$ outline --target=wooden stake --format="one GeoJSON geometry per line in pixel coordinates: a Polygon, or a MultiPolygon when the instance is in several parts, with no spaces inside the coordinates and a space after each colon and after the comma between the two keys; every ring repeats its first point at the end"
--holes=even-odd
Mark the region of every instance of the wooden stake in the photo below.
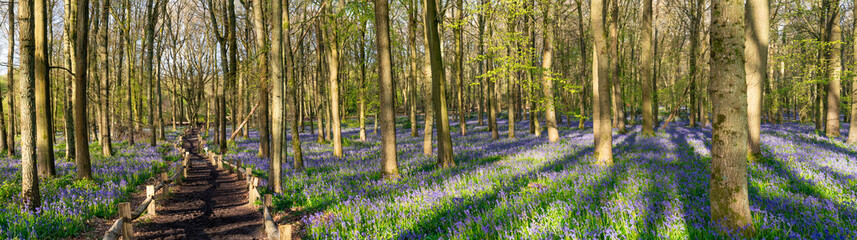
{"type": "Polygon", "coordinates": [[[123,219],[122,232],[123,239],[128,240],[132,240],[134,236],[131,215],[131,208],[130,203],[126,202],[122,202],[118,204],[120,217],[123,219]]]}
{"type": "Polygon", "coordinates": [[[169,194],[169,182],[168,184],[169,179],[168,178],[168,174],[164,172],[160,174],[160,179],[164,184],[163,189],[163,193],[165,194],[169,194]]]}
{"type": "Polygon", "coordinates": [[[152,200],[148,206],[147,209],[147,213],[152,216],[156,216],[156,209],[155,190],[155,186],[153,185],[147,185],[146,188],[146,194],[147,198],[151,196],[152,200]]]}
{"type": "Polygon", "coordinates": [[[291,224],[283,224],[285,225],[280,225],[278,226],[279,234],[280,237],[279,240],[292,240],[292,228],[291,224]]]}
{"type": "Polygon", "coordinates": [[[269,207],[273,206],[272,205],[272,194],[265,194],[264,197],[264,206],[269,207]]]}

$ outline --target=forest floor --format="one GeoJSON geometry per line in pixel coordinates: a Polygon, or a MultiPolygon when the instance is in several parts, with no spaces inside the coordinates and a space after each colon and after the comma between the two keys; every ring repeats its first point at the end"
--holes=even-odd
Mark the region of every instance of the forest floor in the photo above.
{"type": "Polygon", "coordinates": [[[140,221],[135,227],[136,237],[142,239],[264,239],[263,221],[260,212],[251,205],[247,204],[247,188],[243,180],[239,180],[237,174],[230,174],[225,170],[218,170],[199,155],[197,134],[198,130],[194,129],[184,138],[183,147],[191,151],[191,167],[187,178],[183,184],[171,190],[171,194],[158,209],[157,216],[140,221]]]}

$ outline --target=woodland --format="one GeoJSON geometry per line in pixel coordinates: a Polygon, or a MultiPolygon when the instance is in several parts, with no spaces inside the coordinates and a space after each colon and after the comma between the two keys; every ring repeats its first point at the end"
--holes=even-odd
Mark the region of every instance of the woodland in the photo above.
{"type": "Polygon", "coordinates": [[[0,0],[0,103],[0,239],[278,239],[857,239],[857,125],[850,124],[857,115],[857,9],[851,0],[117,0],[0,0]]]}

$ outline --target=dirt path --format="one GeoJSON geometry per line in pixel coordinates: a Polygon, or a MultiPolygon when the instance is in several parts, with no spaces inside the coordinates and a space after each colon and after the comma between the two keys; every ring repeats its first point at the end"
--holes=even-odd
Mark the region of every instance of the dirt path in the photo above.
{"type": "MultiPolygon", "coordinates": [[[[140,239],[264,239],[264,227],[261,215],[253,206],[247,204],[247,189],[244,180],[239,180],[235,174],[230,174],[224,170],[218,171],[198,154],[191,153],[191,167],[186,180],[181,186],[173,189],[172,194],[158,209],[157,216],[153,218],[140,220],[138,226],[135,226],[136,237],[140,239]]],[[[198,130],[192,130],[185,138],[182,146],[194,152],[197,141],[196,134],[198,130]]]]}

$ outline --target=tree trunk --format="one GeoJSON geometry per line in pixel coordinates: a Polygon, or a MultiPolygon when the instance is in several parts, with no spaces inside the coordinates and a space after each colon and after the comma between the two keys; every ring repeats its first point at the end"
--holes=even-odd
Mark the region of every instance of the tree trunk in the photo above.
{"type": "MultiPolygon", "coordinates": [[[[851,99],[850,108],[851,106],[850,114],[849,131],[849,135],[847,141],[848,144],[857,144],[857,124],[855,124],[854,119],[857,118],[857,76],[852,77],[851,90],[851,99]]],[[[857,44],[852,44],[855,53],[857,53],[857,44]]],[[[853,22],[857,25],[857,17],[853,17],[853,22]]],[[[784,72],[784,68],[781,64],[780,72],[784,72]]],[[[853,39],[857,39],[857,32],[855,32],[855,38],[853,39]]],[[[857,59],[854,59],[856,63],[857,59]]],[[[0,108],[0,114],[2,111],[0,108]]]]}
{"type": "Polygon", "coordinates": [[[271,1],[271,23],[270,31],[271,37],[269,56],[270,66],[269,68],[272,86],[271,94],[272,96],[272,113],[271,120],[272,126],[271,133],[272,141],[271,145],[268,189],[276,193],[282,193],[282,183],[283,143],[284,116],[283,77],[282,73],[283,65],[282,51],[283,25],[282,19],[283,13],[281,0],[271,1]]]}
{"type": "Polygon", "coordinates": [[[553,57],[554,25],[553,18],[554,12],[553,1],[546,1],[544,15],[545,28],[544,37],[544,45],[542,65],[542,69],[544,72],[542,78],[542,92],[545,99],[544,103],[545,111],[545,120],[547,127],[548,138],[551,143],[556,143],[559,139],[554,103],[553,82],[551,68],[552,70],[553,57]]]}
{"type": "Polygon", "coordinates": [[[611,86],[607,77],[609,68],[608,63],[608,50],[606,40],[607,35],[603,21],[604,7],[603,0],[592,0],[590,9],[591,27],[594,38],[593,55],[593,85],[592,83],[594,116],[593,121],[594,128],[595,154],[598,165],[604,165],[608,166],[613,165],[612,142],[611,111],[610,106],[611,86]]]}
{"type": "MultiPolygon", "coordinates": [[[[517,102],[515,98],[517,92],[515,87],[517,80],[518,72],[514,70],[516,67],[512,67],[508,73],[507,96],[509,100],[508,103],[508,128],[507,137],[511,139],[516,138],[515,130],[517,107],[517,102]]],[[[507,46],[507,54],[509,59],[507,63],[509,65],[514,65],[517,60],[517,50],[515,49],[517,45],[514,41],[510,40],[507,46]]],[[[515,30],[516,24],[515,18],[513,14],[509,14],[506,24],[507,35],[512,36],[516,34],[515,30]]],[[[517,0],[513,0],[512,5],[518,5],[517,0]]]]}
{"type": "Polygon", "coordinates": [[[745,27],[744,31],[745,43],[745,69],[747,89],[748,111],[748,153],[755,158],[761,155],[760,144],[761,115],[762,107],[762,87],[767,79],[767,61],[769,37],[769,21],[768,0],[748,0],[745,6],[745,27]]]}
{"type": "Polygon", "coordinates": [[[443,68],[440,45],[440,37],[438,33],[438,29],[437,8],[435,0],[425,0],[424,24],[428,41],[431,67],[433,108],[435,113],[438,115],[435,120],[438,127],[438,165],[442,168],[446,169],[455,166],[453,155],[453,148],[450,133],[449,119],[448,115],[446,102],[445,75],[443,68]]]}
{"type": "MultiPolygon", "coordinates": [[[[54,138],[52,123],[51,102],[51,83],[49,71],[48,24],[48,5],[45,0],[34,0],[33,9],[33,15],[35,22],[34,27],[35,31],[34,36],[35,52],[34,56],[35,98],[35,106],[31,105],[29,107],[34,107],[36,128],[30,130],[35,131],[34,135],[36,138],[37,157],[39,176],[46,177],[52,177],[56,175],[54,160],[53,142],[54,138]]],[[[26,122],[22,122],[26,127],[26,122]]]]}
{"type": "Polygon", "coordinates": [[[743,27],[744,19],[742,1],[713,1],[712,8],[711,41],[711,75],[709,81],[709,91],[713,109],[714,118],[712,130],[710,197],[711,220],[732,231],[741,230],[745,236],[751,236],[754,230],[749,205],[747,175],[747,134],[747,101],[745,77],[742,55],[733,53],[740,52],[744,49],[743,27]]]}
{"type": "Polygon", "coordinates": [[[408,79],[409,89],[408,89],[411,100],[408,105],[409,109],[409,117],[411,125],[411,137],[418,137],[418,132],[417,101],[418,95],[417,91],[419,79],[418,74],[418,60],[416,46],[416,33],[417,23],[415,18],[417,6],[417,1],[410,0],[408,8],[408,49],[409,75],[408,79]]]}
{"type": "Polygon", "coordinates": [[[108,30],[108,17],[110,1],[102,0],[100,4],[102,14],[100,16],[101,20],[99,21],[101,25],[98,34],[99,35],[98,46],[100,65],[99,71],[101,86],[100,102],[101,116],[101,139],[102,155],[108,157],[112,156],[112,142],[109,129],[110,120],[109,97],[110,91],[108,67],[109,64],[107,54],[108,42],[108,38],[107,34],[108,30]]]}
{"type": "Polygon", "coordinates": [[[154,114],[153,89],[154,84],[153,79],[153,66],[154,44],[155,27],[157,20],[157,10],[155,0],[147,0],[147,18],[145,46],[143,62],[144,72],[145,76],[144,77],[148,82],[149,86],[148,93],[149,97],[148,102],[149,106],[148,125],[151,133],[150,136],[150,146],[156,146],[157,142],[157,130],[154,123],[154,114]]]}
{"type": "MultiPolygon", "coordinates": [[[[496,78],[490,77],[486,81],[488,82],[489,100],[489,123],[491,130],[492,134],[492,140],[499,140],[498,115],[500,110],[499,96],[500,96],[499,92],[500,84],[496,78]]],[[[493,56],[494,52],[491,50],[489,50],[486,67],[487,72],[493,71],[494,60],[493,56]]],[[[488,29],[488,38],[493,44],[493,37],[494,25],[490,25],[488,29]]],[[[489,0],[482,0],[487,1],[489,0]]]]}
{"type": "MultiPolygon", "coordinates": [[[[382,140],[381,169],[385,179],[395,179],[399,178],[399,172],[397,160],[396,145],[395,116],[395,103],[393,100],[394,93],[392,75],[392,67],[389,30],[389,8],[387,0],[375,0],[374,10],[375,9],[376,42],[378,49],[378,71],[380,91],[380,109],[382,140]]],[[[411,37],[413,40],[413,33],[411,37]]]]}
{"type": "Polygon", "coordinates": [[[323,21],[324,37],[328,49],[327,54],[327,60],[329,75],[329,91],[331,128],[333,145],[334,149],[333,153],[334,157],[339,158],[343,156],[341,131],[339,94],[339,75],[340,47],[338,41],[338,34],[336,28],[336,21],[332,14],[325,12],[325,20],[323,21]]]}
{"type": "Polygon", "coordinates": [[[619,56],[618,52],[619,48],[618,23],[619,12],[618,5],[618,0],[611,0],[611,20],[609,28],[610,34],[610,44],[609,48],[610,56],[610,80],[613,105],[612,103],[614,117],[613,119],[614,125],[620,133],[626,132],[625,122],[624,103],[622,93],[622,82],[619,77],[619,73],[621,69],[619,65],[619,56]]]}
{"type": "Polygon", "coordinates": [[[268,61],[266,49],[268,49],[267,35],[266,31],[267,27],[265,20],[264,6],[263,0],[254,0],[254,25],[256,34],[257,56],[258,70],[260,83],[259,92],[259,100],[260,104],[258,120],[259,127],[260,149],[260,156],[266,158],[270,156],[269,147],[270,147],[269,138],[268,116],[269,112],[268,107],[268,61]]]}
{"type": "MultiPolygon", "coordinates": [[[[479,59],[477,65],[477,73],[479,80],[479,101],[478,106],[479,108],[478,125],[484,125],[484,116],[487,109],[485,109],[490,102],[488,99],[488,82],[489,78],[486,76],[482,76],[485,74],[486,60],[484,59],[479,59]]],[[[477,12],[478,42],[478,57],[485,58],[485,52],[484,35],[485,29],[485,13],[486,9],[481,9],[487,7],[483,1],[481,6],[477,12]]]]}
{"type": "MultiPolygon", "coordinates": [[[[21,47],[20,56],[20,78],[17,85],[18,89],[20,109],[21,137],[21,150],[22,194],[29,210],[34,211],[40,207],[41,203],[41,199],[39,189],[39,178],[37,174],[36,143],[36,113],[34,103],[34,87],[35,75],[34,66],[39,59],[34,59],[34,17],[33,0],[19,0],[19,11],[18,16],[21,47]]],[[[44,16],[46,10],[43,0],[42,2],[39,16],[44,16]]],[[[45,18],[35,18],[36,22],[45,20],[45,18]]]]}
{"type": "MultiPolygon", "coordinates": [[[[317,124],[317,143],[322,143],[325,141],[324,126],[323,122],[324,118],[324,113],[322,93],[321,89],[322,85],[321,81],[322,77],[323,66],[322,62],[324,49],[324,44],[322,38],[316,38],[318,42],[316,52],[317,62],[316,68],[317,68],[315,80],[315,85],[314,89],[316,97],[314,101],[317,124]]],[[[317,26],[317,36],[321,36],[321,28],[317,26]]]]}
{"type": "Polygon", "coordinates": [[[77,27],[76,31],[75,50],[75,80],[73,84],[73,94],[75,137],[75,145],[81,148],[76,153],[75,159],[77,164],[77,177],[84,179],[92,179],[90,160],[90,155],[87,146],[89,146],[89,140],[88,136],[89,128],[87,124],[87,104],[86,100],[87,96],[88,78],[88,50],[89,28],[89,0],[77,0],[77,18],[75,23],[77,27]]]}
{"type": "MultiPolygon", "coordinates": [[[[428,156],[433,154],[433,140],[434,131],[433,126],[435,119],[434,120],[433,97],[433,77],[431,59],[429,39],[429,32],[424,29],[423,36],[423,40],[425,52],[423,60],[424,90],[424,107],[425,115],[424,124],[423,155],[428,156]]],[[[423,4],[423,7],[423,15],[427,10],[423,4]]],[[[409,14],[416,15],[416,10],[414,10],[409,14]]],[[[415,22],[417,17],[412,17],[415,22]]]]}
{"type": "Polygon", "coordinates": [[[14,7],[15,0],[10,0],[8,12],[9,16],[9,42],[8,61],[9,65],[7,68],[7,86],[9,87],[7,96],[9,107],[9,113],[8,132],[5,133],[4,139],[0,139],[5,142],[8,157],[15,157],[15,147],[14,140],[16,132],[15,129],[15,108],[14,104],[15,100],[15,89],[17,86],[15,85],[14,68],[14,52],[16,40],[15,39],[15,21],[16,23],[14,7]]]}
{"type": "Polygon", "coordinates": [[[841,54],[842,50],[841,43],[841,36],[839,0],[825,0],[828,19],[826,22],[827,36],[826,41],[832,45],[827,52],[826,66],[828,83],[827,88],[826,117],[826,135],[832,138],[840,136],[840,111],[841,81],[840,76],[842,67],[841,64],[841,54]]]}
{"type": "MultiPolygon", "coordinates": [[[[237,92],[238,53],[236,27],[236,20],[234,0],[226,0],[226,40],[228,41],[229,63],[227,70],[227,79],[226,87],[229,98],[231,98],[232,119],[233,131],[238,130],[239,120],[243,118],[240,114],[236,114],[241,107],[238,103],[241,101],[240,92],[237,92]]],[[[222,146],[221,151],[225,153],[226,148],[222,146]]]]}
{"type": "Polygon", "coordinates": [[[467,134],[466,117],[463,100],[464,88],[463,90],[464,74],[463,63],[464,59],[463,54],[462,32],[463,24],[463,0],[457,0],[456,4],[456,8],[454,12],[455,16],[454,18],[457,23],[453,25],[453,35],[455,47],[455,81],[457,85],[456,97],[457,105],[459,126],[462,136],[467,134]]]}
{"type": "Polygon", "coordinates": [[[653,92],[653,83],[652,60],[653,56],[652,47],[652,4],[653,0],[643,0],[644,7],[642,12],[641,41],[641,56],[640,60],[642,75],[641,73],[642,97],[642,106],[643,124],[642,129],[644,135],[650,136],[654,135],[654,117],[653,113],[654,109],[652,98],[653,92]]]}
{"type": "MultiPolygon", "coordinates": [[[[580,74],[581,81],[580,81],[583,88],[578,95],[579,95],[579,103],[580,101],[579,114],[578,129],[585,129],[585,121],[588,116],[585,109],[586,101],[586,91],[587,85],[584,79],[586,78],[585,74],[580,74]]],[[[582,73],[584,73],[587,71],[586,52],[587,46],[586,48],[585,37],[584,24],[578,24],[578,35],[579,33],[578,42],[581,53],[581,58],[580,58],[582,73]]],[[[576,0],[577,10],[578,19],[579,23],[583,23],[582,6],[581,0],[576,0]]],[[[593,121],[594,124],[594,118],[593,121]]]]}

